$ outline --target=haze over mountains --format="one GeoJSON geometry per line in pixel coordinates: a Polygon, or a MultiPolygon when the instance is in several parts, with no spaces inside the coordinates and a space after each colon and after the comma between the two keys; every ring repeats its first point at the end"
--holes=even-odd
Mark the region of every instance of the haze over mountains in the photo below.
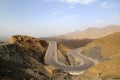
{"type": "MultiPolygon", "coordinates": [[[[65,72],[61,72],[55,67],[51,65],[46,65],[45,62],[45,55],[49,44],[47,41],[32,37],[20,35],[16,35],[10,38],[7,42],[8,43],[2,43],[1,41],[0,48],[0,80],[119,80],[120,78],[120,54],[120,32],[116,32],[114,33],[109,35],[93,41],[91,42],[87,42],[87,45],[83,45],[85,46],[83,51],[81,53],[92,58],[99,62],[99,63],[85,71],[86,72],[81,75],[79,75],[75,76],[65,72]]],[[[80,61],[73,56],[69,55],[68,52],[73,49],[71,49],[67,47],[63,44],[58,43],[58,48],[57,57],[58,61],[66,65],[67,66],[77,66],[80,61]]],[[[72,44],[75,45],[80,45],[78,44],[72,44]]]]}
{"type": "Polygon", "coordinates": [[[69,39],[67,40],[72,39],[87,39],[85,38],[90,39],[95,39],[100,38],[113,33],[116,32],[120,32],[120,25],[108,25],[110,26],[106,26],[102,28],[94,28],[96,27],[86,29],[85,31],[77,31],[63,35],[57,37],[55,38],[64,39],[69,39]]]}

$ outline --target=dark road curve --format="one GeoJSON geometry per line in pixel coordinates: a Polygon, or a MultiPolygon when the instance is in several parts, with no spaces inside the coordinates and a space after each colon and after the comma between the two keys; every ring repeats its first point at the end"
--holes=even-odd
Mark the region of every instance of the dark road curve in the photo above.
{"type": "Polygon", "coordinates": [[[74,50],[71,51],[71,55],[72,54],[77,57],[79,57],[82,62],[82,64],[77,66],[68,66],[63,64],[57,60],[57,43],[53,41],[50,41],[49,44],[49,46],[45,56],[45,60],[46,64],[52,65],[53,66],[59,69],[61,69],[65,71],[66,72],[79,72],[84,71],[90,67],[94,65],[95,65],[94,61],[93,61],[89,58],[80,54],[77,53],[80,51],[80,48],[78,48],[74,50]]]}

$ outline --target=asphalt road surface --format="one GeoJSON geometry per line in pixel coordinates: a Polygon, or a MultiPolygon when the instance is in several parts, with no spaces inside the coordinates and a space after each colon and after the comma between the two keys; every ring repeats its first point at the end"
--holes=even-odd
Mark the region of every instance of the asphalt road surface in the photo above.
{"type": "Polygon", "coordinates": [[[64,70],[66,72],[79,72],[84,71],[95,64],[94,61],[93,61],[89,58],[85,56],[81,55],[83,54],[78,54],[78,52],[82,51],[80,50],[82,49],[78,48],[74,50],[73,49],[70,53],[74,56],[77,57],[81,60],[82,64],[77,66],[68,66],[62,63],[57,60],[57,43],[53,41],[51,41],[50,43],[49,41],[49,46],[45,56],[45,60],[46,64],[48,64],[56,67],[56,68],[64,70]]]}

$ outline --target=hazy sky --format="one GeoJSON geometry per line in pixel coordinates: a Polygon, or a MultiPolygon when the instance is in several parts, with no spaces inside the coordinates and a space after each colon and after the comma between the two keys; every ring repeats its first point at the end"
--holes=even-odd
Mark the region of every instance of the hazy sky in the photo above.
{"type": "Polygon", "coordinates": [[[40,37],[46,36],[50,36],[62,34],[70,32],[77,30],[83,30],[89,27],[94,27],[99,26],[97,27],[113,24],[120,24],[120,0],[0,0],[0,36],[7,36],[15,34],[22,34],[40,37]]]}

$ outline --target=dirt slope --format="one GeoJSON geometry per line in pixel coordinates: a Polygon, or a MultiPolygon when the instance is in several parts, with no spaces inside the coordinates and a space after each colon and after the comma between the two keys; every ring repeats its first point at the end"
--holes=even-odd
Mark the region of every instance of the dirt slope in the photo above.
{"type": "Polygon", "coordinates": [[[92,57],[95,57],[96,54],[96,57],[100,56],[107,59],[111,57],[112,56],[119,54],[120,54],[120,32],[117,32],[112,34],[97,40],[90,43],[85,47],[86,54],[92,57]]]}
{"type": "Polygon", "coordinates": [[[80,76],[81,80],[120,80],[120,32],[119,32],[112,34],[105,37],[92,42],[85,47],[86,53],[85,55],[90,56],[90,57],[98,59],[101,62],[97,65],[92,67],[84,74],[80,76]]]}

